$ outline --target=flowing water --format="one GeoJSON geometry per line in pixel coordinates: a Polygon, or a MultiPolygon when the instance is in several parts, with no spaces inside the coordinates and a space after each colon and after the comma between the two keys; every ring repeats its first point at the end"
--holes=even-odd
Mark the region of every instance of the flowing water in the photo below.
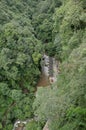
{"type": "Polygon", "coordinates": [[[39,80],[37,84],[37,87],[43,86],[44,87],[49,86],[50,82],[49,84],[49,80],[48,77],[44,74],[42,73],[39,80]]]}
{"type": "MultiPolygon", "coordinates": [[[[56,63],[54,58],[50,58],[49,56],[45,55],[44,54],[44,59],[46,59],[42,61],[42,69],[41,74],[39,80],[37,84],[37,87],[46,87],[50,85],[50,77],[51,79],[52,81],[52,77],[54,82],[56,81],[57,69],[57,63],[56,63]],[[51,66],[50,64],[51,62],[51,66]]],[[[12,130],[24,130],[24,126],[19,126],[17,121],[14,125],[14,129],[12,130]],[[18,125],[18,127],[15,126],[18,125]]],[[[48,130],[46,127],[46,125],[43,130],[48,130]]],[[[28,122],[26,121],[24,124],[25,124],[28,122]]]]}

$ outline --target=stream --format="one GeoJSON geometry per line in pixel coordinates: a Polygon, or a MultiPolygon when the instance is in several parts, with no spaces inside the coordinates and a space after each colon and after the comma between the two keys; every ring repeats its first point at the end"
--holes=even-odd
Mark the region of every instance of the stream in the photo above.
{"type": "Polygon", "coordinates": [[[39,80],[37,84],[37,87],[41,87],[39,86],[45,87],[50,85],[48,77],[43,73],[42,73],[39,80]]]}
{"type": "MultiPolygon", "coordinates": [[[[55,59],[55,58],[47,56],[45,53],[44,55],[41,62],[42,72],[40,76],[40,78],[37,84],[37,87],[46,87],[50,85],[51,84],[55,83],[56,82],[56,78],[58,74],[58,64],[56,60],[55,59]]],[[[21,121],[19,120],[14,123],[14,127],[13,130],[25,130],[25,126],[27,123],[28,121],[29,123],[29,119],[26,121],[21,121]]]]}

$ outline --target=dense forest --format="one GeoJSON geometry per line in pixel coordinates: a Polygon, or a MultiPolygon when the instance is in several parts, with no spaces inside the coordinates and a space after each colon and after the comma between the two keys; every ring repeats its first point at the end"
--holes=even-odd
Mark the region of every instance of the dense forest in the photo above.
{"type": "Polygon", "coordinates": [[[48,121],[49,123],[49,130],[86,130],[86,0],[0,0],[0,130],[12,130],[14,124],[17,119],[24,120],[32,118],[37,117],[37,120],[27,124],[25,130],[43,130],[44,125],[48,121]],[[55,57],[56,60],[60,62],[59,68],[60,72],[57,78],[57,82],[50,87],[42,87],[37,90],[37,83],[39,79],[41,72],[41,59],[44,53],[52,57],[55,57]],[[37,96],[34,95],[36,91],[37,96]]]}

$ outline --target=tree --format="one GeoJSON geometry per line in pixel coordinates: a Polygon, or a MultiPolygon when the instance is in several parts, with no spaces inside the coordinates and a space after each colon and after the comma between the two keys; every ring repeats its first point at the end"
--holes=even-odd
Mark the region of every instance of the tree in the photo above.
{"type": "Polygon", "coordinates": [[[10,130],[12,129],[12,125],[16,119],[22,119],[22,120],[33,116],[32,104],[34,97],[34,93],[37,81],[40,74],[39,66],[39,62],[41,57],[41,47],[42,49],[41,43],[34,35],[34,29],[31,23],[31,19],[33,11],[32,7],[33,8],[35,2],[36,1],[32,2],[29,0],[25,1],[25,2],[21,0],[19,1],[13,1],[5,0],[0,2],[0,13],[1,17],[0,22],[1,27],[0,30],[0,99],[1,97],[0,104],[1,104],[0,109],[0,121],[3,127],[3,130],[7,129],[10,130]],[[36,62],[34,62],[33,54],[35,54],[36,52],[38,56],[36,62]],[[28,3],[30,7],[29,9],[28,3]],[[3,11],[2,9],[3,6],[3,11]]]}
{"type": "Polygon", "coordinates": [[[39,120],[49,120],[49,124],[50,130],[58,130],[56,129],[63,130],[85,130],[86,128],[85,122],[86,112],[86,103],[85,105],[86,98],[86,81],[86,43],[86,22],[84,18],[85,14],[85,12],[84,1],[78,1],[70,0],[69,1],[65,1],[61,2],[63,3],[61,7],[56,9],[56,11],[54,15],[54,19],[53,42],[56,47],[56,48],[55,52],[57,56],[61,61],[60,70],[61,68],[60,73],[57,78],[57,84],[52,86],[51,88],[39,88],[36,97],[35,101],[33,105],[35,113],[39,120]]]}

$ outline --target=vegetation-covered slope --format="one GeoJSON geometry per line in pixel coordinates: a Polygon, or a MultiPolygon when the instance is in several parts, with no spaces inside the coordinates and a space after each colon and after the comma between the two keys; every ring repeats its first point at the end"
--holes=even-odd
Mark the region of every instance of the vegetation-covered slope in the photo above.
{"type": "MultiPolygon", "coordinates": [[[[46,88],[40,89],[38,90],[36,100],[35,98],[34,106],[35,112],[38,116],[40,120],[44,120],[48,119],[50,123],[50,130],[85,130],[86,128],[86,123],[85,125],[86,119],[86,8],[85,4],[86,5],[84,0],[80,1],[81,0],[65,0],[67,1],[62,1],[62,5],[58,8],[56,10],[53,16],[54,23],[53,24],[53,43],[50,43],[55,47],[54,54],[57,58],[57,59],[61,61],[60,68],[61,70],[59,75],[57,78],[57,85],[52,87],[54,88],[52,89],[46,88]]],[[[48,52],[49,54],[49,50],[48,48],[48,52]]]]}
{"type": "MultiPolygon", "coordinates": [[[[85,130],[86,128],[86,93],[86,0],[24,0],[1,0],[0,3],[0,130],[12,130],[14,122],[18,119],[23,120],[34,116],[34,112],[37,115],[41,123],[49,119],[49,124],[50,130],[85,130]],[[40,74],[39,65],[41,54],[45,51],[49,55],[54,57],[60,61],[60,73],[57,79],[57,84],[51,88],[43,88],[38,89],[36,99],[34,95],[35,88],[40,74]],[[32,105],[33,104],[34,111],[33,113],[32,105]]],[[[38,129],[38,126],[35,122],[29,125],[28,123],[26,129],[29,130],[34,129],[34,130],[38,129]]],[[[41,126],[39,129],[41,130],[41,126]]]]}
{"type": "Polygon", "coordinates": [[[23,0],[11,0],[13,1],[7,0],[1,0],[0,3],[0,105],[0,120],[2,128],[0,129],[7,130],[12,130],[11,123],[12,123],[17,119],[25,119],[32,116],[33,115],[32,110],[32,104],[34,95],[33,93],[35,90],[35,86],[37,82],[40,73],[39,68],[39,61],[41,57],[41,44],[39,40],[34,36],[34,29],[31,23],[31,19],[35,2],[28,0],[24,2],[23,0]]]}

